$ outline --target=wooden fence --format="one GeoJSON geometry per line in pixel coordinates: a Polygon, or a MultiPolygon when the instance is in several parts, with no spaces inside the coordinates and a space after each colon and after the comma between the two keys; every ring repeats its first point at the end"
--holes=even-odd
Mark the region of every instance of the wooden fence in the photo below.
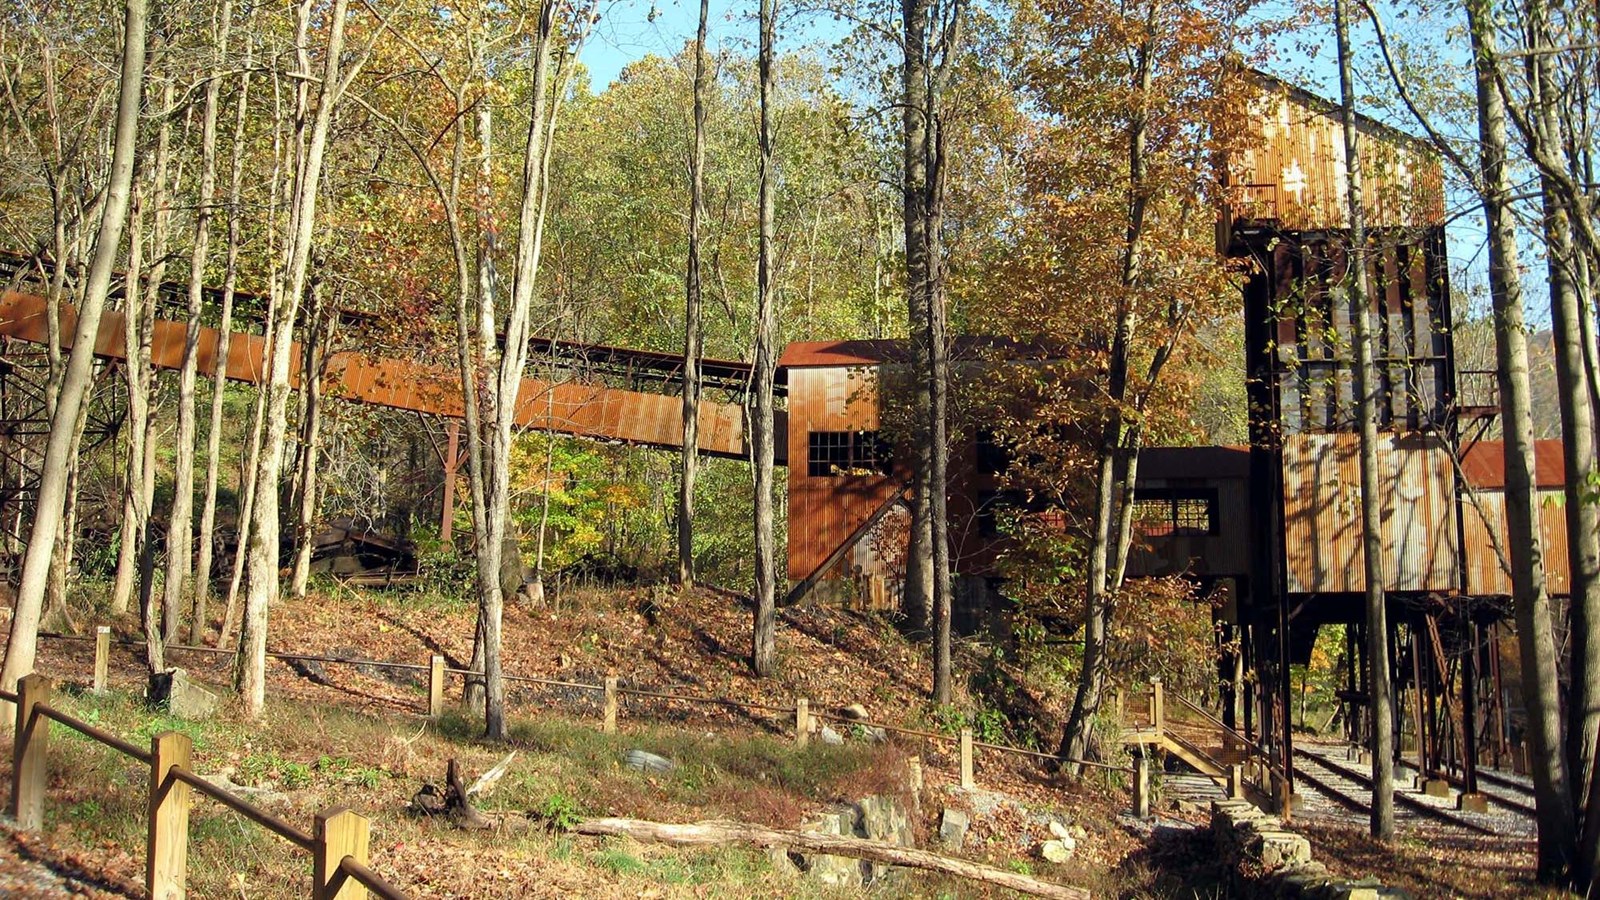
{"type": "MultiPolygon", "coordinates": [[[[313,865],[312,900],[359,900],[373,894],[385,900],[403,900],[407,896],[367,867],[370,821],[342,806],[317,813],[310,834],[196,775],[190,768],[192,741],[186,734],[168,731],[152,737],[148,751],[51,706],[53,681],[36,673],[20,679],[16,694],[0,690],[0,698],[16,705],[12,788],[8,810],[19,829],[36,830],[42,825],[48,780],[49,721],[53,721],[149,766],[148,782],[146,887],[152,900],[176,900],[186,895],[189,811],[194,793],[204,795],[265,828],[311,855],[313,865]]],[[[97,653],[95,676],[97,686],[104,687],[105,653],[97,653]]],[[[109,642],[104,629],[97,637],[97,648],[106,648],[109,642]]]]}
{"type": "MultiPolygon", "coordinates": [[[[831,722],[852,728],[873,729],[950,745],[957,755],[960,785],[968,790],[976,787],[977,753],[983,751],[1057,763],[1064,760],[1055,754],[976,739],[971,728],[962,728],[954,735],[887,724],[812,709],[807,698],[799,697],[784,705],[682,694],[621,685],[616,676],[594,683],[505,674],[505,681],[598,694],[601,703],[602,731],[616,733],[626,697],[732,708],[774,715],[790,720],[795,745],[805,747],[822,722],[831,722]]],[[[266,657],[286,661],[311,662],[419,672],[427,675],[426,715],[435,720],[446,710],[447,680],[452,677],[482,679],[481,673],[448,666],[443,655],[432,655],[426,664],[371,660],[269,651],[266,657]]],[[[143,646],[142,641],[112,641],[107,626],[98,626],[95,637],[42,633],[40,638],[95,642],[94,689],[105,689],[111,645],[143,646]]],[[[1143,757],[1136,757],[1134,766],[1117,766],[1089,760],[1069,760],[1094,769],[1134,776],[1135,794],[1148,775],[1139,775],[1143,757]]],[[[168,644],[166,650],[230,655],[237,652],[231,649],[168,644]]]]}

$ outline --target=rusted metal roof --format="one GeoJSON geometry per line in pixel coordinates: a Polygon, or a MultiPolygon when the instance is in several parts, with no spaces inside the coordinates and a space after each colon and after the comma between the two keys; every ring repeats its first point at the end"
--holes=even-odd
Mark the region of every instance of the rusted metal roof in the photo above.
{"type": "Polygon", "coordinates": [[[779,369],[792,368],[839,367],[874,365],[890,361],[901,361],[910,359],[910,343],[903,340],[845,340],[831,341],[794,342],[787,345],[778,360],[779,369]]]}
{"type": "MultiPolygon", "coordinates": [[[[1473,487],[1502,491],[1505,486],[1505,450],[1503,441],[1478,441],[1469,446],[1463,454],[1461,463],[1464,477],[1473,487]]],[[[1535,484],[1541,488],[1561,488],[1565,483],[1561,441],[1557,439],[1535,440],[1535,484]]]]}
{"type": "MultiPolygon", "coordinates": [[[[874,339],[870,340],[853,340],[792,342],[786,346],[778,361],[779,379],[784,381],[784,369],[871,366],[886,363],[903,363],[913,361],[911,343],[904,339],[874,339]]],[[[964,335],[952,339],[951,358],[957,361],[982,359],[991,354],[1000,358],[1015,360],[1047,360],[1063,358],[1060,348],[998,336],[964,335]]]]}

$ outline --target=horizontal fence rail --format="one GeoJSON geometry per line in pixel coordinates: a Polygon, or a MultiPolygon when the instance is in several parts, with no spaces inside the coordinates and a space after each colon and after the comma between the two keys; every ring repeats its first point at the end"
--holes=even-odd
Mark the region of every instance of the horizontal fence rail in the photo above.
{"type": "MultiPolygon", "coordinates": [[[[806,747],[820,723],[827,721],[953,745],[959,755],[958,765],[963,787],[975,787],[976,752],[982,751],[1047,762],[1072,763],[1107,772],[1137,775],[1139,766],[1122,766],[975,739],[969,728],[954,734],[915,729],[841,714],[812,710],[807,699],[798,697],[790,704],[765,703],[624,686],[614,677],[595,683],[507,673],[505,681],[596,693],[601,699],[604,732],[615,733],[622,711],[622,698],[631,697],[677,703],[725,707],[775,715],[791,719],[795,744],[806,747]]],[[[467,679],[482,679],[482,673],[447,665],[443,655],[433,655],[427,664],[268,651],[268,659],[323,663],[428,673],[427,716],[438,719],[446,711],[446,679],[451,676],[467,679]]],[[[109,640],[107,627],[101,626],[94,637],[41,632],[40,638],[95,644],[97,689],[101,686],[107,669],[110,646],[143,647],[142,640],[109,640]]],[[[167,651],[191,651],[215,654],[235,654],[235,649],[168,644],[167,651]]]]}
{"type": "MultiPolygon", "coordinates": [[[[51,706],[53,681],[37,673],[20,678],[16,693],[0,690],[0,699],[15,705],[12,789],[7,810],[21,830],[38,830],[42,825],[48,779],[49,721],[54,721],[90,739],[149,766],[147,818],[146,886],[152,899],[169,900],[186,896],[189,819],[192,796],[198,792],[268,830],[313,857],[312,895],[313,900],[361,900],[372,894],[387,900],[403,900],[407,896],[367,867],[370,821],[342,807],[317,813],[311,834],[195,774],[190,767],[193,749],[191,737],[173,730],[152,736],[149,751],[51,706]]],[[[105,669],[97,660],[96,677],[103,681],[105,669]]]]}

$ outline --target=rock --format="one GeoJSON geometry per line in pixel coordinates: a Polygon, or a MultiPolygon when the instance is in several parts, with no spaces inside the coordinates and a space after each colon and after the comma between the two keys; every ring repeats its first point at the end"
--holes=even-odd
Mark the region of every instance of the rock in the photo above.
{"type": "Polygon", "coordinates": [[[792,877],[801,874],[801,869],[785,847],[774,846],[768,849],[769,861],[774,871],[784,876],[792,877]]]}
{"type": "Polygon", "coordinates": [[[1061,841],[1057,840],[1044,841],[1039,848],[1040,855],[1046,860],[1053,863],[1066,863],[1071,857],[1074,850],[1061,841]]]}
{"type": "MultiPolygon", "coordinates": [[[[813,854],[803,857],[803,867],[808,876],[824,884],[840,887],[861,887],[864,883],[865,864],[858,860],[844,857],[821,854],[813,854]]],[[[857,813],[855,807],[846,807],[823,813],[815,820],[802,826],[802,831],[834,836],[855,837],[857,813]]]]}
{"type": "Polygon", "coordinates": [[[190,720],[202,720],[210,717],[216,712],[219,702],[217,695],[189,679],[187,673],[182,668],[174,668],[151,676],[148,695],[150,702],[155,705],[165,706],[169,714],[175,717],[190,720]]]}
{"type": "MultiPolygon", "coordinates": [[[[910,817],[897,796],[875,795],[862,798],[853,804],[829,810],[801,827],[803,831],[837,836],[863,838],[908,847],[915,847],[915,834],[910,817]]],[[[802,868],[811,877],[824,884],[842,887],[858,887],[879,881],[890,874],[891,866],[823,854],[800,855],[795,853],[791,858],[798,857],[802,868]]]]}
{"type": "Polygon", "coordinates": [[[630,749],[623,754],[622,759],[624,766],[643,772],[667,773],[677,769],[677,763],[664,757],[638,749],[630,749]]]}
{"type": "Polygon", "coordinates": [[[861,737],[866,740],[877,743],[883,743],[887,742],[888,738],[887,732],[883,728],[875,726],[857,726],[861,737]]]}
{"type": "Polygon", "coordinates": [[[288,795],[271,787],[242,785],[232,780],[230,769],[226,769],[214,775],[201,775],[203,779],[221,789],[242,797],[246,797],[257,803],[270,803],[285,800],[288,795]]]}
{"type": "Polygon", "coordinates": [[[852,704],[840,710],[841,715],[850,720],[860,722],[865,721],[870,717],[865,707],[860,704],[852,704]]]}
{"type": "Polygon", "coordinates": [[[1053,835],[1070,849],[1075,849],[1077,843],[1078,837],[1073,834],[1071,829],[1062,823],[1054,821],[1050,823],[1050,830],[1053,835]]]}
{"type": "Polygon", "coordinates": [[[939,829],[939,838],[942,845],[947,849],[958,850],[963,847],[967,831],[970,824],[970,818],[967,813],[958,809],[947,807],[942,810],[939,829]]]}
{"type": "Polygon", "coordinates": [[[947,794],[964,798],[970,806],[974,816],[981,818],[994,814],[998,809],[1009,804],[1009,798],[1004,794],[979,788],[968,789],[953,783],[944,786],[947,794]]]}
{"type": "MultiPolygon", "coordinates": [[[[857,835],[872,840],[908,848],[915,846],[916,838],[911,819],[899,797],[888,795],[873,795],[859,799],[855,805],[857,816],[857,835]]],[[[875,882],[889,874],[891,867],[880,863],[868,863],[864,868],[869,881],[875,882]]]]}
{"type": "Polygon", "coordinates": [[[843,745],[845,742],[844,737],[830,726],[823,725],[818,733],[819,740],[823,743],[830,745],[843,745]]]}

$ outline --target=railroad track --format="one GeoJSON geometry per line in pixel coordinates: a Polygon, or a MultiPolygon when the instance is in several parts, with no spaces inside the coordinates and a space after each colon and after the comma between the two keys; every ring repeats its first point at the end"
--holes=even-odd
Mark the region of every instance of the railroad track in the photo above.
{"type": "MultiPolygon", "coordinates": [[[[1350,813],[1364,815],[1370,810],[1372,783],[1369,776],[1351,766],[1302,746],[1295,748],[1297,779],[1350,813]]],[[[1408,791],[1396,790],[1394,800],[1398,809],[1416,819],[1421,819],[1484,836],[1502,837],[1530,832],[1532,824],[1528,813],[1511,805],[1514,801],[1502,796],[1498,798],[1509,812],[1496,814],[1475,814],[1454,810],[1408,791]]]]}
{"type": "MultiPolygon", "coordinates": [[[[1480,769],[1477,773],[1478,791],[1492,804],[1529,816],[1535,815],[1534,796],[1531,786],[1514,778],[1490,770],[1480,769]]],[[[1446,772],[1444,776],[1455,790],[1464,790],[1464,780],[1446,772]]],[[[1414,773],[1419,771],[1414,762],[1407,760],[1401,760],[1400,766],[1414,773]]]]}

